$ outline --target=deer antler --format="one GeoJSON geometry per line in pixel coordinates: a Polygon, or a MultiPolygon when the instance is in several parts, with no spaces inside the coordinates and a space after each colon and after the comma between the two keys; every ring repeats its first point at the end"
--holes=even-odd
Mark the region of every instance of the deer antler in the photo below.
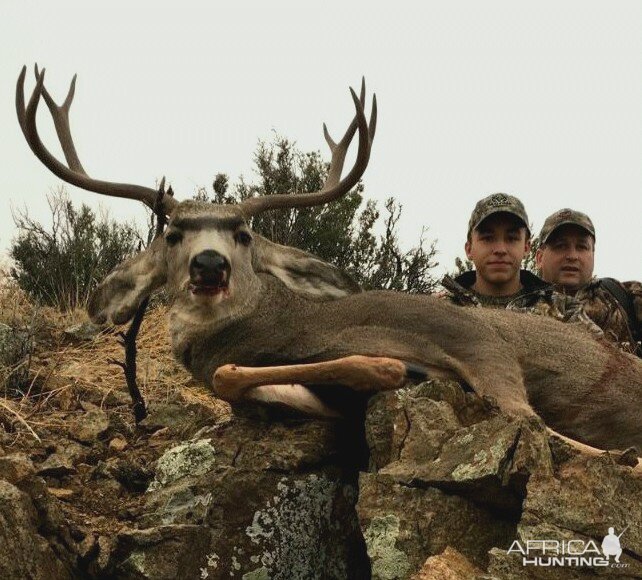
{"type": "MultiPolygon", "coordinates": [[[[72,79],[67,96],[63,104],[58,107],[44,86],[45,69],[40,72],[35,66],[36,85],[27,106],[25,108],[24,85],[26,73],[26,65],[22,70],[18,78],[16,90],[16,108],[19,123],[26,140],[32,150],[42,163],[58,177],[71,184],[86,190],[105,195],[137,200],[144,203],[153,210],[158,208],[159,191],[143,186],[103,181],[91,178],[84,169],[78,157],[71,134],[69,123],[69,112],[73,99],[75,90],[76,74],[72,79]],[[55,128],[67,162],[68,167],[55,158],[43,144],[38,134],[36,122],[36,112],[42,94],[54,121],[55,128]]],[[[169,214],[178,202],[163,192],[162,203],[164,212],[169,214]]]]}
{"type": "Polygon", "coordinates": [[[324,135],[332,153],[331,162],[326,181],[321,189],[317,192],[294,195],[290,194],[279,194],[263,196],[248,199],[240,204],[243,212],[248,218],[270,209],[283,208],[305,207],[324,204],[339,198],[348,192],[359,180],[367,166],[376,129],[377,107],[376,98],[374,94],[370,122],[366,121],[364,112],[365,100],[365,82],[363,78],[359,99],[351,87],[350,91],[355,105],[356,114],[343,137],[337,144],[332,140],[324,123],[324,135]],[[357,155],[354,166],[348,174],[340,181],[340,177],[348,148],[357,128],[359,132],[359,143],[357,155]]]}

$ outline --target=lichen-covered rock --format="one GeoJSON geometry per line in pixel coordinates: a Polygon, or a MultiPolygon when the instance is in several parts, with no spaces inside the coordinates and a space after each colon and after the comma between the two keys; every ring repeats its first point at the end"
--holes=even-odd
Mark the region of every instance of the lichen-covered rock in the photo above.
{"type": "MultiPolygon", "coordinates": [[[[272,577],[305,578],[349,578],[346,548],[341,542],[345,537],[345,525],[356,522],[342,522],[341,518],[349,514],[346,507],[355,501],[355,489],[325,475],[313,474],[302,477],[284,477],[276,484],[277,494],[253,515],[252,523],[244,530],[254,546],[254,557],[268,573],[272,570],[272,577]]],[[[357,527],[353,525],[351,531],[353,536],[357,527]]]]}
{"type": "Polygon", "coordinates": [[[372,517],[364,533],[368,553],[372,566],[371,570],[373,578],[378,579],[392,580],[406,577],[409,571],[413,568],[407,554],[396,545],[400,534],[400,520],[398,516],[391,514],[372,517]]]}
{"type": "Polygon", "coordinates": [[[405,579],[418,571],[430,555],[440,554],[446,547],[453,546],[481,568],[488,564],[487,551],[498,545],[506,545],[515,534],[516,522],[495,511],[455,494],[446,493],[433,487],[424,488],[398,484],[389,476],[362,473],[359,486],[358,513],[372,566],[373,578],[386,579],[405,579]]]}
{"type": "Polygon", "coordinates": [[[185,571],[195,569],[201,578],[292,579],[366,578],[369,566],[355,511],[356,495],[356,463],[349,460],[350,446],[342,443],[335,423],[315,421],[263,421],[238,416],[230,422],[200,431],[198,439],[184,442],[168,450],[157,462],[154,482],[149,487],[143,512],[138,522],[141,529],[119,536],[118,545],[110,561],[110,567],[126,577],[172,577],[173,568],[152,570],[146,562],[159,562],[155,555],[172,535],[166,530],[181,529],[175,543],[192,542],[186,547],[191,564],[177,578],[190,577],[185,571]],[[199,542],[190,540],[197,529],[199,542]],[[354,464],[352,471],[342,466],[354,464]]]}
{"type": "Polygon", "coordinates": [[[206,552],[209,542],[209,531],[206,526],[188,525],[169,525],[140,530],[124,531],[118,534],[106,568],[107,577],[159,580],[172,580],[186,578],[201,578],[201,568],[202,554],[206,552]]]}
{"type": "Polygon", "coordinates": [[[168,450],[157,462],[155,478],[148,490],[153,491],[186,476],[196,477],[205,473],[211,469],[215,462],[215,453],[210,443],[210,438],[196,441],[184,443],[168,450]]]}
{"type": "Polygon", "coordinates": [[[100,436],[106,432],[109,427],[109,420],[107,414],[102,410],[98,408],[93,408],[80,415],[70,423],[69,434],[72,438],[82,443],[89,444],[93,444],[100,436]]]}
{"type": "Polygon", "coordinates": [[[622,534],[620,540],[623,551],[620,561],[621,567],[608,569],[609,574],[642,578],[642,473],[629,467],[618,465],[608,453],[597,457],[575,456],[556,467],[555,477],[533,476],[529,482],[523,508],[523,513],[518,529],[520,539],[524,541],[545,537],[554,540],[593,539],[600,548],[603,539],[608,533],[609,528],[613,527],[616,535],[622,534]]]}
{"type": "Polygon", "coordinates": [[[549,434],[539,418],[517,419],[503,415],[493,404],[462,390],[456,383],[436,381],[398,392],[377,394],[370,402],[366,421],[372,473],[361,475],[358,510],[374,578],[409,578],[419,574],[424,562],[435,578],[447,577],[438,572],[446,562],[439,554],[450,546],[479,570],[466,577],[493,578],[587,578],[596,574],[611,577],[642,577],[642,468],[632,468],[616,454],[584,455],[549,434]],[[610,526],[620,533],[623,552],[619,565],[612,560],[595,566],[574,566],[567,563],[554,569],[524,564],[521,555],[511,548],[514,542],[547,540],[562,550],[562,541],[595,547],[600,558],[600,545],[610,526]]]}

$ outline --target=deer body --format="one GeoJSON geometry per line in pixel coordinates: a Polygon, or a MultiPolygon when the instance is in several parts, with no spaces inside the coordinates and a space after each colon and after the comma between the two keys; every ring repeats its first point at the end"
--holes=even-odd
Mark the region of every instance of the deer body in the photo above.
{"type": "MultiPolygon", "coordinates": [[[[356,113],[343,138],[336,144],[323,129],[333,155],[326,182],[319,192],[293,195],[283,194],[250,198],[237,205],[218,205],[193,201],[177,202],[166,190],[95,180],[87,175],[73,146],[68,115],[74,93],[75,77],[63,106],[56,105],[44,87],[44,72],[36,72],[37,83],[28,105],[24,104],[25,68],[17,79],[16,104],[20,126],[32,151],[54,173],[70,183],[98,193],[141,200],[162,217],[170,216],[167,231],[146,249],[117,267],[96,289],[88,308],[93,321],[121,324],[131,319],[139,306],[156,288],[165,285],[173,301],[169,320],[174,353],[196,377],[211,385],[216,368],[229,363],[264,366],[329,361],[350,355],[387,357],[424,366],[431,377],[462,379],[480,395],[492,396],[504,412],[525,417],[536,412],[552,427],[566,435],[596,446],[611,448],[642,447],[642,431],[638,413],[642,398],[642,361],[590,336],[582,329],[540,316],[503,311],[457,307],[438,298],[389,292],[359,292],[353,281],[337,268],[301,250],[275,244],[250,231],[249,219],[271,208],[303,207],[331,202],[348,192],[357,182],[367,166],[376,124],[376,100],[368,123],[364,116],[365,86],[359,97],[352,92],[356,113]],[[67,165],[54,158],[41,141],[36,129],[36,111],[42,96],[53,117],[67,165]],[[344,178],[340,178],[347,148],[357,130],[359,145],[354,166],[344,178]]],[[[271,389],[285,402],[301,394],[286,387],[271,389]]]]}
{"type": "Polygon", "coordinates": [[[385,356],[419,364],[428,369],[432,378],[450,378],[467,382],[478,394],[493,396],[504,411],[531,414],[531,407],[553,428],[568,436],[594,446],[625,448],[634,445],[642,447],[642,430],[635,405],[642,399],[642,367],[635,357],[622,353],[607,343],[596,340],[581,328],[540,316],[513,312],[462,308],[435,297],[374,291],[354,294],[333,301],[315,302],[301,297],[270,276],[261,276],[265,288],[250,314],[218,324],[211,320],[185,326],[172,314],[172,337],[174,353],[202,381],[211,384],[216,368],[229,363],[251,366],[320,362],[352,355],[385,356]]]}

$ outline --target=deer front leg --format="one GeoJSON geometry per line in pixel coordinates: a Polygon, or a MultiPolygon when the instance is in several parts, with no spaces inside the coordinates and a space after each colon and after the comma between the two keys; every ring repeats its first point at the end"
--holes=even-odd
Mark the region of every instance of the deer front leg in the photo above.
{"type": "Polygon", "coordinates": [[[231,364],[220,367],[215,371],[213,383],[216,394],[227,401],[236,401],[244,397],[248,390],[263,385],[303,383],[337,383],[359,391],[371,391],[392,390],[400,388],[409,380],[421,380],[427,377],[426,369],[408,364],[396,359],[354,355],[348,357],[317,363],[267,367],[241,367],[231,364]]]}

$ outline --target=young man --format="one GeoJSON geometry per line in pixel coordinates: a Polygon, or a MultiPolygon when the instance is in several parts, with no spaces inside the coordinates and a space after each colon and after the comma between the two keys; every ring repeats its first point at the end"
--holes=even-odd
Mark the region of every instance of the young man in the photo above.
{"type": "Polygon", "coordinates": [[[545,282],[530,272],[521,268],[522,261],[530,252],[530,234],[527,214],[521,201],[517,197],[497,192],[481,200],[476,204],[469,221],[465,249],[468,259],[474,263],[476,270],[463,273],[454,279],[447,275],[441,282],[447,291],[446,296],[459,305],[494,307],[530,311],[535,313],[548,315],[564,321],[580,321],[595,330],[574,300],[554,291],[552,285],[545,282]]]}
{"type": "Polygon", "coordinates": [[[642,284],[638,282],[629,282],[621,283],[611,278],[594,279],[595,228],[590,218],[584,213],[565,208],[556,212],[547,218],[540,234],[540,247],[536,254],[536,264],[544,280],[552,284],[559,291],[575,297],[581,305],[584,312],[603,330],[606,337],[619,345],[624,351],[635,352],[642,356],[642,348],[639,343],[642,338],[642,284]]]}

